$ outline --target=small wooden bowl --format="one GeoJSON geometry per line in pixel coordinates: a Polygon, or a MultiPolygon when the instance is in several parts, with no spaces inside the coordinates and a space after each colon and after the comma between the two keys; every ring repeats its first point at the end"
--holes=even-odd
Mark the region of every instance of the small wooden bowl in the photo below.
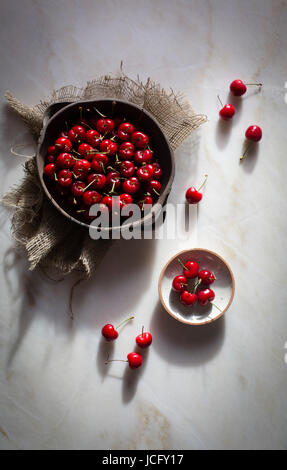
{"type": "MultiPolygon", "coordinates": [[[[87,228],[90,228],[89,224],[81,221],[74,217],[73,214],[64,209],[60,202],[51,194],[47,186],[43,177],[43,170],[48,147],[53,144],[60,131],[66,127],[66,123],[74,124],[79,117],[79,108],[82,107],[84,117],[86,114],[86,110],[96,108],[106,115],[124,117],[134,123],[138,123],[141,129],[149,135],[156,158],[163,167],[162,190],[160,195],[149,214],[134,222],[128,225],[127,228],[131,225],[135,226],[141,226],[145,223],[152,223],[159,215],[162,207],[165,203],[171,189],[175,171],[174,156],[168,141],[154,117],[145,110],[134,104],[121,100],[103,99],[101,100],[87,100],[74,103],[62,102],[52,104],[45,112],[44,122],[44,126],[39,140],[37,154],[37,164],[40,181],[47,196],[58,211],[75,223],[87,228]]],[[[102,231],[111,231],[112,227],[102,227],[102,231]]],[[[120,227],[113,227],[114,230],[120,229],[120,227]]]]}
{"type": "MultiPolygon", "coordinates": [[[[159,296],[163,307],[172,317],[181,322],[190,325],[203,325],[214,321],[221,317],[230,306],[234,296],[235,286],[235,282],[233,274],[230,268],[223,258],[210,250],[198,248],[185,250],[177,254],[170,259],[163,268],[160,275],[158,285],[159,296]],[[184,306],[180,301],[180,292],[175,292],[172,288],[172,282],[175,276],[183,273],[183,269],[178,261],[179,257],[184,265],[188,260],[196,261],[199,265],[200,269],[207,269],[214,273],[216,279],[210,287],[215,293],[215,297],[214,301],[206,306],[202,306],[198,303],[190,307],[184,306]]],[[[193,286],[195,280],[189,280],[189,287],[193,286]]]]}

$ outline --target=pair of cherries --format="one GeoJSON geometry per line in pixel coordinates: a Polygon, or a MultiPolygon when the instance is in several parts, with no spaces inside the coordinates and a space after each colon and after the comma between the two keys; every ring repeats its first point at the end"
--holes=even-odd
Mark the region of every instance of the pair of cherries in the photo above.
{"type": "MultiPolygon", "coordinates": [[[[102,331],[102,336],[108,341],[112,341],[118,338],[118,328],[128,321],[134,319],[134,315],[124,320],[116,327],[111,324],[107,324],[103,326],[102,331]]],[[[127,355],[127,360],[106,360],[105,364],[115,361],[128,362],[130,369],[136,369],[142,365],[142,355],[136,352],[132,352],[127,355]]],[[[142,332],[136,338],[136,343],[140,348],[145,349],[151,345],[152,341],[152,336],[150,332],[144,331],[144,327],[142,327],[142,332]]]]}
{"type": "Polygon", "coordinates": [[[186,306],[190,306],[194,305],[197,301],[200,305],[204,306],[213,301],[215,297],[214,291],[208,287],[213,283],[216,278],[212,272],[206,269],[200,270],[198,263],[192,260],[187,261],[185,264],[179,259],[178,260],[183,268],[183,274],[177,276],[173,279],[172,286],[173,290],[180,293],[180,302],[186,306]],[[195,279],[198,278],[196,283],[192,292],[187,289],[189,279],[195,279]],[[204,288],[198,291],[197,290],[200,285],[204,285],[204,288]]]}
{"type": "MultiPolygon", "coordinates": [[[[245,84],[239,79],[235,79],[230,85],[230,90],[233,95],[237,97],[241,96],[247,92],[247,86],[257,86],[261,88],[262,84],[260,83],[255,83],[245,84]]],[[[251,125],[246,129],[245,134],[246,139],[252,142],[257,142],[261,140],[262,136],[262,132],[261,128],[257,125],[251,125]]],[[[224,120],[231,120],[235,113],[235,108],[231,103],[227,103],[224,107],[218,95],[218,98],[222,107],[219,112],[220,117],[224,120]]],[[[240,160],[243,160],[246,154],[249,147],[248,146],[243,154],[240,158],[240,160]]]]}

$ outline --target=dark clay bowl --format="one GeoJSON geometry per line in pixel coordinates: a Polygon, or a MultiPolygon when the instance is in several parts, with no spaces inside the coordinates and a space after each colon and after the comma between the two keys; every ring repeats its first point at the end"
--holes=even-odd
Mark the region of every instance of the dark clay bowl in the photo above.
{"type": "MultiPolygon", "coordinates": [[[[163,169],[162,188],[161,194],[152,209],[151,212],[132,224],[134,227],[155,221],[160,214],[161,208],[165,203],[171,188],[174,176],[174,156],[167,139],[161,130],[157,122],[148,112],[133,104],[120,100],[107,99],[103,100],[88,100],[75,103],[54,103],[46,110],[44,120],[44,126],[39,141],[37,152],[37,164],[40,180],[44,190],[47,196],[52,203],[62,214],[73,222],[89,229],[90,225],[75,218],[64,209],[51,194],[47,186],[43,177],[43,169],[48,147],[54,143],[61,130],[66,128],[66,121],[70,125],[74,124],[80,116],[79,111],[79,107],[83,107],[83,116],[86,116],[85,109],[90,109],[97,108],[103,115],[124,117],[133,123],[137,123],[143,132],[146,132],[150,138],[155,157],[159,162],[163,169]]],[[[107,227],[102,230],[111,230],[111,227],[107,227]]],[[[114,227],[113,229],[118,229],[121,227],[114,227]]]]}

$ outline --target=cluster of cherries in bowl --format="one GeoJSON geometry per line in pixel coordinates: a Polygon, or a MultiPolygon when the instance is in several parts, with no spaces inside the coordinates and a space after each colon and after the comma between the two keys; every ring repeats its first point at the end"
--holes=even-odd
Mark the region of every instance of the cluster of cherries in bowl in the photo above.
{"type": "MultiPolygon", "coordinates": [[[[102,335],[108,342],[116,340],[118,336],[118,328],[126,322],[133,319],[134,315],[124,320],[119,325],[115,327],[111,324],[107,324],[103,326],[102,331],[102,335]]],[[[141,366],[143,362],[142,355],[137,352],[130,352],[127,356],[127,360],[118,359],[106,360],[105,364],[116,361],[124,362],[128,362],[130,368],[135,369],[141,366]]],[[[151,345],[152,341],[152,336],[150,332],[145,331],[143,326],[141,333],[137,336],[135,340],[138,347],[142,349],[146,349],[151,345]]]]}
{"type": "Polygon", "coordinates": [[[198,302],[200,305],[205,306],[214,300],[215,294],[213,290],[209,287],[216,279],[215,275],[210,271],[206,269],[200,270],[199,264],[195,261],[189,260],[184,264],[179,258],[178,260],[183,268],[183,273],[175,277],[172,282],[172,286],[173,290],[180,293],[180,302],[186,306],[192,306],[198,302]],[[188,280],[194,280],[196,281],[192,291],[188,289],[188,280]]]}
{"type": "Polygon", "coordinates": [[[89,119],[83,118],[81,111],[79,120],[70,128],[67,124],[67,129],[60,132],[53,145],[48,147],[44,169],[44,176],[50,191],[64,208],[78,219],[89,223],[96,217],[89,214],[90,207],[94,204],[99,204],[99,209],[105,213],[111,213],[116,210],[120,212],[124,206],[134,203],[138,204],[142,211],[152,206],[159,195],[161,190],[162,166],[154,159],[154,153],[150,146],[150,139],[148,135],[131,123],[121,118],[112,119],[103,115],[96,109],[97,115],[92,115],[89,119]]]}

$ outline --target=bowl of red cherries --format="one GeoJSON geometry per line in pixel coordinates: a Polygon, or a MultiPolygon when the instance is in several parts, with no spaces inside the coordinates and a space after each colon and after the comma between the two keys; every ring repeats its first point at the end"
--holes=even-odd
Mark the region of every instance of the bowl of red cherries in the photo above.
{"type": "Polygon", "coordinates": [[[174,318],[183,323],[191,325],[203,325],[214,321],[221,317],[229,307],[233,299],[235,287],[234,277],[230,267],[222,257],[212,251],[205,249],[197,248],[183,251],[177,254],[170,259],[163,268],[160,275],[158,287],[160,299],[163,307],[174,318]]]}
{"type": "MultiPolygon", "coordinates": [[[[155,220],[165,202],[170,191],[174,175],[174,158],[167,139],[161,130],[157,122],[148,112],[129,102],[106,99],[93,101],[83,101],[75,103],[57,103],[52,105],[39,141],[37,160],[39,175],[46,195],[59,211],[75,223],[88,227],[97,216],[90,212],[91,205],[98,204],[101,211],[109,215],[107,229],[110,229],[112,216],[116,211],[121,213],[124,207],[135,203],[139,209],[139,217],[135,224],[141,224],[145,221],[155,220]],[[150,211],[145,210],[149,207],[150,211]]],[[[128,217],[124,217],[120,219],[120,224],[128,217]]],[[[126,214],[131,215],[126,207],[126,214]]]]}

